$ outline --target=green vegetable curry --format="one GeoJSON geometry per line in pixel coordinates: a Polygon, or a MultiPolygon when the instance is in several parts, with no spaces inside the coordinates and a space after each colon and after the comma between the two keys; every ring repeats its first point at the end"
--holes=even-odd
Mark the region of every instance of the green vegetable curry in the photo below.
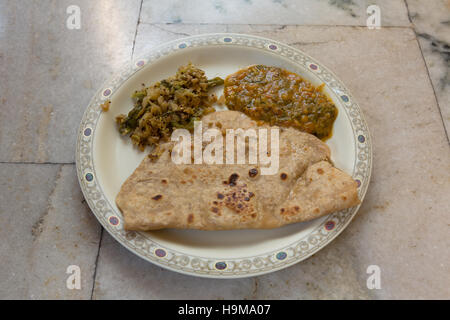
{"type": "Polygon", "coordinates": [[[338,114],[338,110],[331,100],[322,92],[323,84],[316,87],[296,74],[280,68],[261,65],[254,65],[228,76],[225,80],[225,87],[224,92],[226,105],[231,110],[241,111],[253,119],[263,121],[273,125],[296,128],[302,131],[310,133],[324,140],[331,136],[333,124],[338,114]]]}

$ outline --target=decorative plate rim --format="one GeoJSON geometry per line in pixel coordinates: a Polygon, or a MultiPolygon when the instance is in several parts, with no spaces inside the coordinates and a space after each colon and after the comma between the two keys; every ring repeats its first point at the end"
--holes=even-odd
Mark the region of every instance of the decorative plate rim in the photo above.
{"type": "Polygon", "coordinates": [[[243,46],[255,48],[275,53],[314,73],[335,95],[335,99],[340,99],[346,114],[350,120],[355,141],[355,162],[352,175],[358,184],[358,193],[362,203],[370,181],[372,166],[372,153],[371,136],[362,111],[348,90],[338,78],[322,64],[302,51],[271,39],[246,34],[226,33],[212,33],[192,36],[164,43],[152,49],[144,56],[124,66],[101,87],[90,101],[83,115],[78,132],[76,151],[76,167],[79,184],[87,203],[99,222],[118,242],[138,256],[161,267],[184,274],[210,278],[240,278],[260,275],[280,270],[306,259],[324,247],[337,237],[347,226],[356,214],[361,204],[352,208],[330,214],[317,228],[307,235],[287,246],[251,257],[215,259],[185,254],[165,247],[150,239],[143,233],[123,230],[122,216],[109,202],[97,181],[95,167],[93,161],[93,145],[96,126],[102,112],[100,105],[110,97],[123,83],[147,64],[175,52],[188,48],[214,46],[243,46]]]}

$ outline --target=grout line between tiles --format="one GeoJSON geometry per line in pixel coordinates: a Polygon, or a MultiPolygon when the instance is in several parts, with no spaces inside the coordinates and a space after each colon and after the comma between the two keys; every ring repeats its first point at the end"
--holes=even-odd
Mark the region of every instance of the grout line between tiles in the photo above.
{"type": "Polygon", "coordinates": [[[184,36],[190,36],[189,34],[180,32],[174,32],[166,29],[160,26],[160,24],[153,24],[152,26],[156,27],[156,28],[165,32],[166,32],[177,35],[184,36]]]}
{"type": "Polygon", "coordinates": [[[411,16],[409,11],[409,7],[407,1],[408,0],[404,0],[405,8],[406,6],[407,15],[408,19],[411,24],[413,24],[411,16]]]}
{"type": "Polygon", "coordinates": [[[135,31],[133,42],[132,48],[131,59],[132,61],[134,57],[135,44],[138,30],[138,29],[140,22],[141,24],[140,17],[141,19],[141,14],[143,2],[143,0],[141,0],[139,9],[137,22],[136,26],[135,31]]]}
{"type": "MultiPolygon", "coordinates": [[[[276,24],[278,23],[270,24],[234,23],[221,23],[187,22],[178,23],[170,22],[148,22],[140,21],[139,24],[150,25],[177,25],[181,26],[186,25],[214,25],[237,26],[245,25],[252,26],[277,26],[308,27],[335,27],[364,28],[368,29],[366,25],[330,25],[322,24],[324,25],[319,24],[315,25],[316,24],[307,24],[303,25],[299,24],[276,24]]],[[[402,26],[381,26],[381,29],[403,29],[412,28],[412,26],[408,25],[402,26]]]]}
{"type": "Polygon", "coordinates": [[[93,295],[94,295],[96,279],[98,263],[100,252],[103,236],[103,232],[104,228],[102,227],[101,227],[99,244],[95,261],[94,269],[91,292],[90,296],[90,300],[93,300],[93,295]]]}

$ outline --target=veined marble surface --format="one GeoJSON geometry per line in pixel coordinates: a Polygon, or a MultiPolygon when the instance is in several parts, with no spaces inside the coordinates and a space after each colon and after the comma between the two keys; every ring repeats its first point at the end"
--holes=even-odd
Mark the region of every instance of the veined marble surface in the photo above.
{"type": "Polygon", "coordinates": [[[65,26],[70,0],[36,2],[22,1],[0,2],[0,172],[0,253],[2,260],[0,271],[0,299],[116,299],[127,298],[150,299],[389,299],[450,299],[449,261],[450,155],[448,136],[450,110],[448,70],[450,1],[391,0],[367,1],[345,0],[230,0],[186,1],[126,0],[78,1],[81,12],[81,30],[68,30],[65,26]],[[213,32],[241,32],[268,37],[299,48],[328,66],[349,88],[364,111],[372,136],[374,147],[374,164],[371,184],[362,207],[348,228],[332,243],[309,259],[284,270],[258,277],[234,280],[200,279],[161,269],[133,255],[103,231],[85,203],[78,184],[74,167],[76,132],[83,112],[92,95],[119,66],[158,44],[185,36],[213,32]],[[366,29],[366,9],[369,2],[380,6],[382,26],[378,31],[366,29]],[[67,267],[71,265],[81,266],[81,290],[67,290],[67,267]],[[374,264],[381,268],[381,289],[369,290],[366,285],[368,266],[374,264]]]}
{"type": "Polygon", "coordinates": [[[415,0],[407,0],[410,18],[414,26],[428,70],[435,92],[446,129],[448,134],[450,128],[450,0],[423,1],[415,0]]]}
{"type": "Polygon", "coordinates": [[[310,25],[355,25],[366,26],[367,15],[366,10],[369,5],[378,5],[382,11],[382,24],[386,26],[409,26],[406,7],[403,0],[318,0],[314,1],[308,0],[213,0],[209,1],[197,0],[184,1],[172,0],[161,1],[157,0],[143,0],[141,20],[145,23],[185,23],[190,24],[194,23],[223,24],[275,24],[310,25]]]}

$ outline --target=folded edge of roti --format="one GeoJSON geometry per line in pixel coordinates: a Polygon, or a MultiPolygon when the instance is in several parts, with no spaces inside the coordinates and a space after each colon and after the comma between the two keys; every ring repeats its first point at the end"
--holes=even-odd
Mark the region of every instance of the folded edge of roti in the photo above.
{"type": "MultiPolygon", "coordinates": [[[[330,162],[330,151],[327,145],[314,136],[294,129],[280,129],[279,170],[276,175],[253,175],[255,169],[259,173],[260,166],[251,164],[235,165],[214,165],[200,164],[176,165],[171,160],[169,150],[165,150],[157,160],[153,161],[147,156],[122,186],[116,198],[116,204],[123,214],[125,230],[154,230],[167,228],[213,230],[244,229],[266,229],[280,227],[287,224],[306,221],[337,211],[349,208],[359,204],[357,185],[350,175],[332,166],[330,162]]],[[[258,126],[255,122],[240,112],[232,111],[210,113],[202,119],[203,127],[238,128],[244,129],[258,126]]]]}

